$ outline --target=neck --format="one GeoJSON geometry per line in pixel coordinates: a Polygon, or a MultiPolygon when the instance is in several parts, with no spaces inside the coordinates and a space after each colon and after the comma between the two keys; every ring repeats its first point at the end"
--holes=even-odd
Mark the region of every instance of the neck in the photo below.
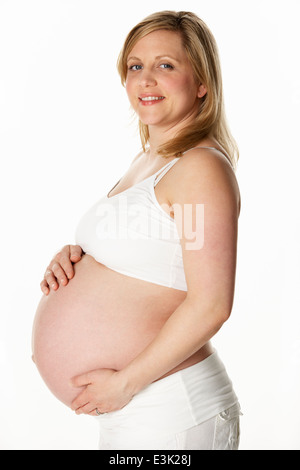
{"type": "Polygon", "coordinates": [[[162,158],[158,153],[158,149],[169,141],[175,138],[183,128],[187,127],[193,121],[194,117],[194,112],[192,115],[188,116],[182,121],[170,127],[154,126],[149,125],[149,141],[148,141],[150,149],[149,152],[149,158],[153,159],[162,158]]]}

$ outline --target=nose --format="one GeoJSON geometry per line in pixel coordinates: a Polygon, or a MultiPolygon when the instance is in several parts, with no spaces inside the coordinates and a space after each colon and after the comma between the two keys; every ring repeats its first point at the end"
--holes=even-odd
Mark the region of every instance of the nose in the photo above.
{"type": "Polygon", "coordinates": [[[140,84],[141,88],[143,88],[152,87],[157,85],[157,82],[154,75],[152,71],[150,70],[143,69],[140,74],[140,84]]]}

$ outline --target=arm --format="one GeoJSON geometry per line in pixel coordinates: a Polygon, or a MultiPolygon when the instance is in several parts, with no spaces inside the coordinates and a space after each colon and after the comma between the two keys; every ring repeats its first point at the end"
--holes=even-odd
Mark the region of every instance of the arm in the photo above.
{"type": "Polygon", "coordinates": [[[122,370],[117,372],[106,371],[104,376],[100,371],[76,378],[74,384],[79,386],[93,383],[90,396],[88,388],[74,401],[72,408],[79,412],[90,412],[96,408],[104,412],[122,408],[137,393],[146,386],[164,375],[204,346],[230,316],[234,294],[239,196],[237,184],[231,170],[221,157],[212,158],[211,154],[202,153],[195,159],[195,151],[186,156],[182,162],[178,162],[173,173],[171,185],[167,190],[169,200],[173,207],[178,230],[183,235],[181,240],[184,266],[188,290],[186,299],[174,312],[151,344],[122,370]],[[202,247],[191,244],[192,231],[201,238],[201,221],[197,220],[196,205],[204,205],[204,243],[202,247]],[[191,219],[180,216],[192,204],[191,219]],[[88,402],[89,406],[78,411],[81,405],[88,402]]]}
{"type": "Polygon", "coordinates": [[[186,299],[175,311],[152,343],[120,373],[128,387],[136,393],[148,384],[164,375],[204,346],[217,332],[230,315],[233,303],[234,294],[239,207],[239,192],[235,177],[227,162],[220,157],[212,158],[211,151],[207,154],[196,150],[185,157],[185,161],[178,162],[172,185],[169,189],[169,199],[174,208],[175,219],[181,238],[184,267],[188,289],[186,299]],[[204,209],[204,218],[196,210],[197,204],[204,209]],[[199,239],[192,240],[193,232],[199,239]],[[186,210],[187,218],[181,217],[186,210]]]}

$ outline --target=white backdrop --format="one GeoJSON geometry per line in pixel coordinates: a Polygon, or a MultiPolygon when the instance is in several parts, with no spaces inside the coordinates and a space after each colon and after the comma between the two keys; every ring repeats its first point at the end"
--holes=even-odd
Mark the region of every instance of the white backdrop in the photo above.
{"type": "Polygon", "coordinates": [[[252,0],[154,0],[147,7],[146,2],[85,0],[0,0],[0,106],[1,202],[0,393],[0,449],[18,450],[63,449],[93,449],[97,447],[98,431],[94,419],[85,416],[77,417],[49,393],[31,361],[31,331],[33,318],[40,296],[39,284],[50,258],[63,245],[74,242],[74,230],[82,213],[114,185],[139,150],[140,144],[125,92],[116,71],[116,60],[126,35],[133,25],[152,12],[165,9],[193,11],[206,21],[217,39],[222,62],[227,113],[232,131],[239,144],[241,153],[237,174],[242,197],[242,207],[239,225],[239,245],[235,301],[231,318],[219,333],[214,342],[232,378],[243,409],[241,449],[300,449],[299,421],[300,417],[300,328],[299,167],[299,146],[296,141],[299,127],[300,73],[298,54],[300,1],[252,0]]]}

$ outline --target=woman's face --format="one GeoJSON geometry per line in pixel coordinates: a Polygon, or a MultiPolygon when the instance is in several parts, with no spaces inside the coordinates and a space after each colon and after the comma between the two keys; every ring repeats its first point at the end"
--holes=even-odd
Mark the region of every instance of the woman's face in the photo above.
{"type": "Polygon", "coordinates": [[[167,130],[180,128],[181,124],[185,125],[189,119],[193,119],[197,114],[199,106],[199,99],[205,95],[206,91],[205,87],[195,81],[192,68],[183,46],[180,34],[175,32],[164,30],[160,30],[150,33],[138,41],[129,54],[127,62],[128,69],[126,81],[126,89],[131,105],[143,123],[150,126],[159,126],[167,130]]]}

